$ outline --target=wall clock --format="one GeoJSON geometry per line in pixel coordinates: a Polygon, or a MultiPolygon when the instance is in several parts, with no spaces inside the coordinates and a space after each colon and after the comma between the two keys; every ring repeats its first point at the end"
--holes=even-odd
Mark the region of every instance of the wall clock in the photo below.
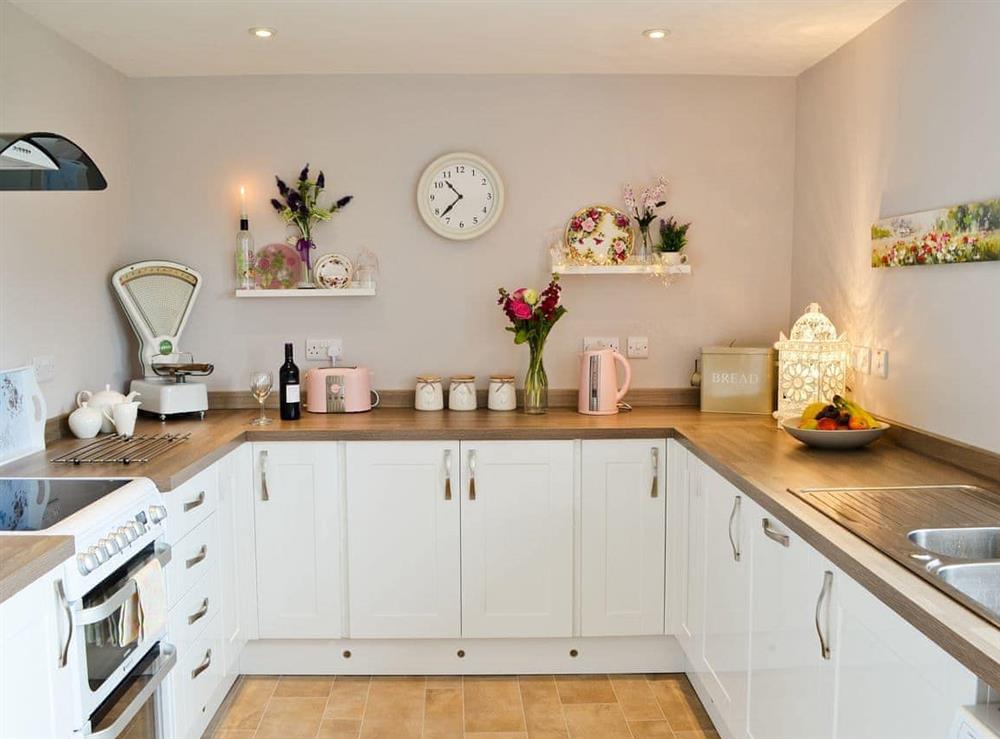
{"type": "Polygon", "coordinates": [[[501,214],[504,202],[503,183],[495,168],[481,157],[464,151],[444,155],[430,163],[424,171],[417,186],[417,203],[420,214],[429,227],[441,236],[456,240],[465,240],[480,236],[495,225],[501,214]]]}

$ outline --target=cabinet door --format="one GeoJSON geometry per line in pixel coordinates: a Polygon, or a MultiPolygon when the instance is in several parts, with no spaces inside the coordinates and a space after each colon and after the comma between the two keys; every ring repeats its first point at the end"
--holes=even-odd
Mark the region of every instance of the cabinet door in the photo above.
{"type": "Polygon", "coordinates": [[[703,472],[707,469],[702,462],[689,453],[686,458],[687,466],[686,486],[680,493],[685,499],[680,524],[684,531],[683,551],[685,563],[685,580],[682,584],[683,600],[678,606],[679,631],[678,638],[694,672],[704,671],[702,644],[704,633],[705,559],[705,498],[702,487],[703,472]]]}
{"type": "Polygon", "coordinates": [[[224,675],[238,675],[238,662],[240,653],[247,640],[247,636],[242,617],[247,587],[247,569],[243,564],[253,556],[250,536],[245,534],[241,522],[250,518],[247,512],[240,509],[250,506],[252,491],[252,455],[250,445],[244,444],[217,463],[219,499],[218,503],[219,535],[221,554],[219,561],[221,584],[221,627],[224,650],[224,675]]]}
{"type": "Polygon", "coordinates": [[[461,524],[462,548],[462,632],[464,637],[572,637],[573,621],[573,524],[574,451],[572,441],[462,442],[463,486],[461,524]]]}
{"type": "Polygon", "coordinates": [[[75,647],[68,649],[67,664],[62,665],[60,657],[66,647],[69,627],[59,589],[62,585],[62,565],[37,580],[0,605],[0,737],[7,739],[70,739],[76,727],[72,726],[73,698],[82,678],[75,647]]]}
{"type": "Polygon", "coordinates": [[[703,664],[707,674],[705,684],[735,736],[742,736],[745,719],[749,638],[750,586],[750,555],[745,523],[752,518],[754,504],[740,491],[709,467],[702,470],[702,487],[705,500],[705,576],[703,664]]]}
{"type": "Polygon", "coordinates": [[[833,634],[837,592],[842,578],[828,561],[798,537],[763,512],[750,521],[753,577],[751,620],[748,734],[754,739],[826,739],[834,734],[835,668],[833,658],[837,649],[833,634]],[[824,655],[817,624],[831,650],[824,655]]]}
{"type": "Polygon", "coordinates": [[[340,559],[337,444],[333,442],[277,442],[254,444],[255,520],[259,637],[264,638],[339,638],[341,633],[340,559]]]}
{"type": "Polygon", "coordinates": [[[977,702],[977,680],[975,676],[856,582],[844,578],[838,592],[837,607],[839,618],[837,672],[836,736],[845,739],[928,739],[947,736],[958,707],[977,702]]]}
{"type": "Polygon", "coordinates": [[[663,440],[595,440],[582,443],[582,506],[581,519],[582,559],[581,566],[582,636],[612,636],[662,634],[664,607],[665,468],[666,446],[663,440]]]}
{"type": "Polygon", "coordinates": [[[460,460],[458,442],[360,442],[347,444],[346,455],[350,637],[459,637],[461,633],[460,460]]]}

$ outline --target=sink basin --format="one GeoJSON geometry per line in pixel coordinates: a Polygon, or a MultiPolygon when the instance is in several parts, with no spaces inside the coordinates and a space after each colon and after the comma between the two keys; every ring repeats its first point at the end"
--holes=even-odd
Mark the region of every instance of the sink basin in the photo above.
{"type": "Polygon", "coordinates": [[[948,565],[938,568],[935,574],[951,587],[978,603],[994,614],[1000,614],[1000,562],[979,562],[948,565]]]}
{"type": "Polygon", "coordinates": [[[972,527],[968,528],[929,528],[910,531],[907,536],[910,542],[937,555],[954,559],[967,560],[1000,560],[1000,527],[972,527]]]}

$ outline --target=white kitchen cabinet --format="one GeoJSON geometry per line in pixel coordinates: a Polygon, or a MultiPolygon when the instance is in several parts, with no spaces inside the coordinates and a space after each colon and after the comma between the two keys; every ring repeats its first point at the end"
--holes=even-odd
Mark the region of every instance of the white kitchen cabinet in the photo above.
{"type": "Polygon", "coordinates": [[[841,577],[836,604],[839,622],[836,643],[837,674],[836,737],[843,739],[935,739],[948,736],[951,723],[959,706],[977,702],[977,680],[975,676],[856,582],[841,577]]]}
{"type": "Polygon", "coordinates": [[[351,638],[378,637],[461,637],[461,554],[460,521],[461,493],[459,443],[455,442],[358,442],[346,444],[346,483],[348,540],[349,628],[351,638]]]}
{"type": "MultiPolygon", "coordinates": [[[[793,533],[762,511],[747,522],[751,535],[753,593],[750,624],[749,701],[747,732],[752,739],[825,739],[834,736],[834,722],[836,687],[836,657],[841,646],[834,632],[836,605],[844,578],[827,560],[793,533]]],[[[879,692],[893,689],[884,685],[879,692]]]]}
{"type": "Polygon", "coordinates": [[[244,444],[217,463],[219,501],[218,505],[220,556],[219,562],[221,586],[221,630],[224,653],[222,660],[223,672],[227,677],[239,675],[238,662],[240,653],[247,640],[247,633],[243,619],[244,601],[248,584],[244,562],[253,556],[252,541],[245,523],[253,518],[250,511],[252,482],[252,456],[250,444],[244,444]]]}
{"type": "Polygon", "coordinates": [[[462,547],[462,634],[466,637],[570,637],[573,631],[574,563],[574,445],[572,441],[486,441],[461,443],[462,473],[461,527],[462,547]]]}
{"type": "Polygon", "coordinates": [[[67,664],[61,664],[60,656],[67,645],[69,625],[59,589],[62,583],[63,566],[59,566],[35,581],[0,605],[0,739],[69,739],[77,727],[71,724],[73,697],[83,679],[75,648],[67,650],[67,664]]]}
{"type": "Polygon", "coordinates": [[[587,440],[582,442],[581,493],[581,632],[583,636],[617,636],[662,634],[664,625],[665,549],[665,480],[666,446],[663,440],[587,440]]]}
{"type": "Polygon", "coordinates": [[[679,630],[677,636],[693,670],[697,672],[704,670],[702,649],[704,634],[705,602],[705,584],[704,579],[706,550],[705,531],[705,498],[703,494],[703,474],[708,468],[689,452],[686,457],[687,476],[686,485],[679,493],[685,499],[678,522],[683,535],[681,546],[685,568],[684,582],[679,584],[683,597],[678,606],[678,620],[679,630]]]}
{"type": "Polygon", "coordinates": [[[338,444],[334,442],[277,442],[254,444],[254,504],[259,638],[340,638],[341,632],[340,525],[338,471],[338,444]]]}
{"type": "Polygon", "coordinates": [[[720,713],[731,728],[734,736],[742,736],[746,708],[749,637],[751,562],[747,524],[754,516],[756,505],[744,494],[715,471],[703,465],[700,473],[702,494],[705,499],[705,551],[703,583],[704,591],[704,633],[701,664],[705,671],[705,684],[720,713]]]}

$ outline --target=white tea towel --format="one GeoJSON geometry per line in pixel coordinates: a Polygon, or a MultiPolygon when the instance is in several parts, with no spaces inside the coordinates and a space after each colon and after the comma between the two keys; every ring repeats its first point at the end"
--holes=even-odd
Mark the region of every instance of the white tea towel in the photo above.
{"type": "Polygon", "coordinates": [[[133,577],[137,586],[137,591],[139,611],[140,639],[144,640],[149,637],[163,630],[166,622],[167,606],[165,579],[163,569],[158,559],[153,559],[137,572],[133,577]]]}

